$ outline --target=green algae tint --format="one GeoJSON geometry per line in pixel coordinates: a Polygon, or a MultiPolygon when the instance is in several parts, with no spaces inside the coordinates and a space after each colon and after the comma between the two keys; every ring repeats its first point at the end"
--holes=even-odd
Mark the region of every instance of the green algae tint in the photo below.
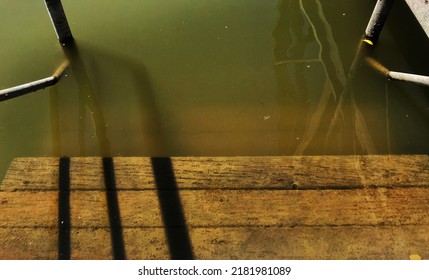
{"type": "Polygon", "coordinates": [[[57,40],[43,1],[25,0],[21,1],[3,0],[0,4],[0,16],[3,27],[0,33],[0,88],[6,88],[49,76],[68,57],[72,65],[57,86],[0,103],[0,179],[4,175],[12,159],[18,157],[75,156],[217,156],[383,154],[426,154],[429,150],[428,140],[429,92],[424,87],[386,80],[367,66],[362,58],[371,56],[393,70],[429,75],[428,39],[402,1],[395,3],[377,46],[370,50],[358,48],[375,1],[309,0],[207,0],[128,1],[100,0],[62,0],[77,45],[65,52],[57,40]]]}

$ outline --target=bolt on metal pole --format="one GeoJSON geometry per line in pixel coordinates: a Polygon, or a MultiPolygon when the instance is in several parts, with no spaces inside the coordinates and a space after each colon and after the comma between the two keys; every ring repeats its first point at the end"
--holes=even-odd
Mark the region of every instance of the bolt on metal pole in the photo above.
{"type": "Polygon", "coordinates": [[[377,42],[390,10],[393,4],[393,0],[377,0],[377,2],[365,31],[365,35],[363,41],[371,45],[373,45],[377,42]]]}
{"type": "Polygon", "coordinates": [[[72,42],[73,38],[68,22],[62,5],[61,0],[45,0],[46,7],[50,16],[53,25],[58,39],[61,44],[66,44],[72,42]]]}

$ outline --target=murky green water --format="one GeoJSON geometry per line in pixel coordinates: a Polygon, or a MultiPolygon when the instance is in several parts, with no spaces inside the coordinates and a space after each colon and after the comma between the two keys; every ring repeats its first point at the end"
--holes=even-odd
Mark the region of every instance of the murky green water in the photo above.
{"type": "MultiPolygon", "coordinates": [[[[356,55],[358,45],[374,6],[372,0],[206,0],[127,1],[111,0],[62,0],[78,48],[70,54],[72,66],[57,86],[11,100],[0,104],[0,180],[14,157],[65,156],[182,156],[357,154],[393,154],[428,153],[428,149],[429,90],[420,86],[388,81],[377,75],[360,60],[351,67],[356,55]]],[[[3,26],[0,32],[0,89],[49,76],[66,57],[64,51],[58,43],[42,0],[0,0],[0,18],[3,26]]],[[[393,70],[429,74],[428,40],[402,2],[397,0],[377,46],[370,55],[393,70]]]]}

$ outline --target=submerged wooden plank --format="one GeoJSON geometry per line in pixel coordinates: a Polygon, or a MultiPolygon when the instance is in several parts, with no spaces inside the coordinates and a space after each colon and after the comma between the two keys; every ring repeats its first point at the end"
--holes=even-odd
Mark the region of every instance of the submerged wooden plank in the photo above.
{"type": "MultiPolygon", "coordinates": [[[[428,226],[375,227],[371,226],[306,227],[246,227],[190,228],[189,231],[192,245],[192,249],[196,259],[323,259],[409,259],[410,255],[417,254],[425,259],[429,258],[429,247],[421,245],[429,243],[428,226]]],[[[124,228],[125,247],[128,259],[170,259],[168,248],[164,233],[164,228],[124,228]]]]}
{"type": "Polygon", "coordinates": [[[58,222],[58,196],[57,192],[53,192],[0,192],[0,227],[56,227],[58,222]]]}
{"type": "MultiPolygon", "coordinates": [[[[112,232],[119,229],[112,227],[108,209],[108,200],[118,199],[117,219],[120,223],[126,258],[132,259],[170,259],[168,236],[174,236],[175,231],[188,232],[194,256],[201,259],[407,259],[414,253],[428,259],[429,219],[428,156],[350,156],[342,157],[170,158],[158,160],[156,165],[151,158],[113,158],[113,172],[105,178],[102,158],[70,158],[70,183],[71,259],[113,259],[112,232]],[[173,213],[166,208],[183,210],[184,220],[180,221],[163,216],[173,213]],[[118,189],[105,191],[105,180],[118,189]]],[[[39,161],[35,159],[15,159],[0,191],[0,259],[56,259],[58,252],[58,158],[44,158],[39,161]]]]}
{"type": "Polygon", "coordinates": [[[10,191],[26,189],[41,190],[49,189],[58,190],[59,164],[59,158],[41,157],[35,157],[33,158],[17,158],[13,160],[0,187],[0,190],[10,191]]]}
{"type": "MultiPolygon", "coordinates": [[[[8,226],[17,227],[57,227],[58,223],[58,192],[50,191],[42,192],[0,192],[0,226],[6,227],[8,226]]],[[[69,214],[71,218],[71,223],[72,227],[87,227],[90,221],[83,218],[90,216],[93,220],[97,221],[96,226],[101,225],[105,227],[109,227],[106,202],[106,194],[103,192],[75,192],[70,194],[70,205],[69,214]]]]}
{"type": "MultiPolygon", "coordinates": [[[[232,228],[193,228],[189,230],[195,258],[200,259],[338,259],[409,259],[411,255],[419,255],[424,259],[429,258],[429,247],[424,245],[429,243],[428,226],[375,227],[369,226],[340,226],[338,227],[282,227],[232,228]]],[[[57,259],[57,248],[56,239],[51,237],[56,235],[56,229],[35,228],[0,228],[0,259],[57,259]]],[[[163,228],[124,228],[124,237],[127,259],[141,259],[148,260],[169,259],[170,257],[163,228]]],[[[73,229],[71,234],[72,238],[72,259],[112,259],[109,229],[73,229]]]]}
{"type": "Polygon", "coordinates": [[[0,227],[0,260],[22,260],[31,259],[29,260],[40,259],[44,260],[51,259],[56,259],[58,255],[57,238],[57,230],[53,228],[7,227],[0,227]]]}
{"type": "MultiPolygon", "coordinates": [[[[418,186],[429,186],[429,157],[424,155],[415,155],[413,156],[301,156],[267,157],[175,157],[171,158],[175,181],[178,188],[208,189],[213,188],[236,189],[257,189],[262,188],[303,189],[341,188],[382,187],[393,186],[397,187],[418,186]]],[[[123,158],[119,157],[114,159],[118,189],[127,189],[156,188],[150,159],[144,158],[123,158]]]]}
{"type": "MultiPolygon", "coordinates": [[[[53,228],[5,227],[7,228],[0,228],[0,260],[15,260],[34,259],[49,260],[58,258],[57,229],[53,228]]],[[[71,229],[71,259],[82,259],[86,260],[95,259],[112,259],[110,233],[108,229],[95,229],[91,228],[83,229],[71,229]]]]}
{"type": "MultiPolygon", "coordinates": [[[[205,228],[191,229],[190,234],[196,258],[201,259],[308,259],[313,260],[335,259],[339,260],[354,259],[368,260],[377,259],[409,259],[411,255],[416,254],[425,259],[429,258],[429,247],[425,245],[429,242],[428,226],[375,227],[367,226],[341,226],[339,227],[279,227],[267,228],[263,227],[250,229],[246,228],[205,228]]],[[[139,254],[132,256],[137,259],[144,256],[139,254]]]]}
{"type": "MultiPolygon", "coordinates": [[[[200,191],[182,190],[179,194],[186,220],[186,225],[190,227],[205,226],[290,226],[305,225],[309,226],[338,225],[429,225],[429,189],[420,188],[402,189],[370,189],[348,190],[263,190],[259,191],[237,190],[204,190],[200,191]]],[[[158,214],[157,203],[157,193],[149,191],[122,191],[118,193],[121,216],[123,226],[128,227],[152,225],[153,226],[163,226],[158,214]]],[[[87,217],[88,221],[92,217],[87,217]]]]}
{"type": "MultiPolygon", "coordinates": [[[[209,189],[213,188],[226,189],[319,189],[342,188],[391,187],[429,187],[429,157],[425,155],[392,156],[297,156],[275,157],[176,157],[165,159],[171,163],[171,170],[157,170],[163,177],[170,176],[179,189],[209,189]]],[[[28,189],[37,190],[58,189],[58,158],[17,158],[12,163],[2,184],[1,190],[17,190],[28,189]]],[[[157,189],[151,158],[121,157],[114,157],[114,165],[115,185],[118,190],[127,189],[157,189]]],[[[70,168],[71,190],[104,190],[105,182],[102,158],[93,158],[71,158],[70,168]]]]}
{"type": "MultiPolygon", "coordinates": [[[[113,259],[112,248],[111,234],[108,228],[97,229],[99,228],[71,228],[71,242],[70,246],[71,250],[71,259],[84,260],[108,260],[113,259]]],[[[144,238],[144,235],[139,237],[144,238]]]]}
{"type": "MultiPolygon", "coordinates": [[[[304,225],[308,226],[359,225],[429,225],[429,188],[404,188],[402,189],[369,189],[347,190],[262,190],[258,191],[238,190],[202,190],[198,191],[184,190],[179,192],[180,201],[186,220],[185,226],[193,227],[222,226],[291,226],[304,225]]],[[[1,192],[0,197],[2,203],[0,207],[0,226],[56,227],[58,222],[57,197],[55,192],[1,192]]],[[[119,201],[119,210],[122,227],[164,227],[157,191],[121,191],[117,194],[119,201]]],[[[70,214],[72,227],[110,227],[105,192],[91,191],[75,191],[70,194],[70,214]]],[[[165,190],[163,196],[167,199],[171,196],[177,196],[172,192],[165,190]]],[[[178,222],[177,226],[184,226],[178,222]]]]}

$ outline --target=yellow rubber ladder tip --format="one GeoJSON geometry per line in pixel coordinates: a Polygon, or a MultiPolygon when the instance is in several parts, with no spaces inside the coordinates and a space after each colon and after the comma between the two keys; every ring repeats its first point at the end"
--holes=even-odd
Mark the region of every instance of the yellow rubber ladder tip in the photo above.
{"type": "Polygon", "coordinates": [[[372,46],[375,44],[371,41],[372,40],[367,39],[363,39],[362,41],[372,46]]]}

